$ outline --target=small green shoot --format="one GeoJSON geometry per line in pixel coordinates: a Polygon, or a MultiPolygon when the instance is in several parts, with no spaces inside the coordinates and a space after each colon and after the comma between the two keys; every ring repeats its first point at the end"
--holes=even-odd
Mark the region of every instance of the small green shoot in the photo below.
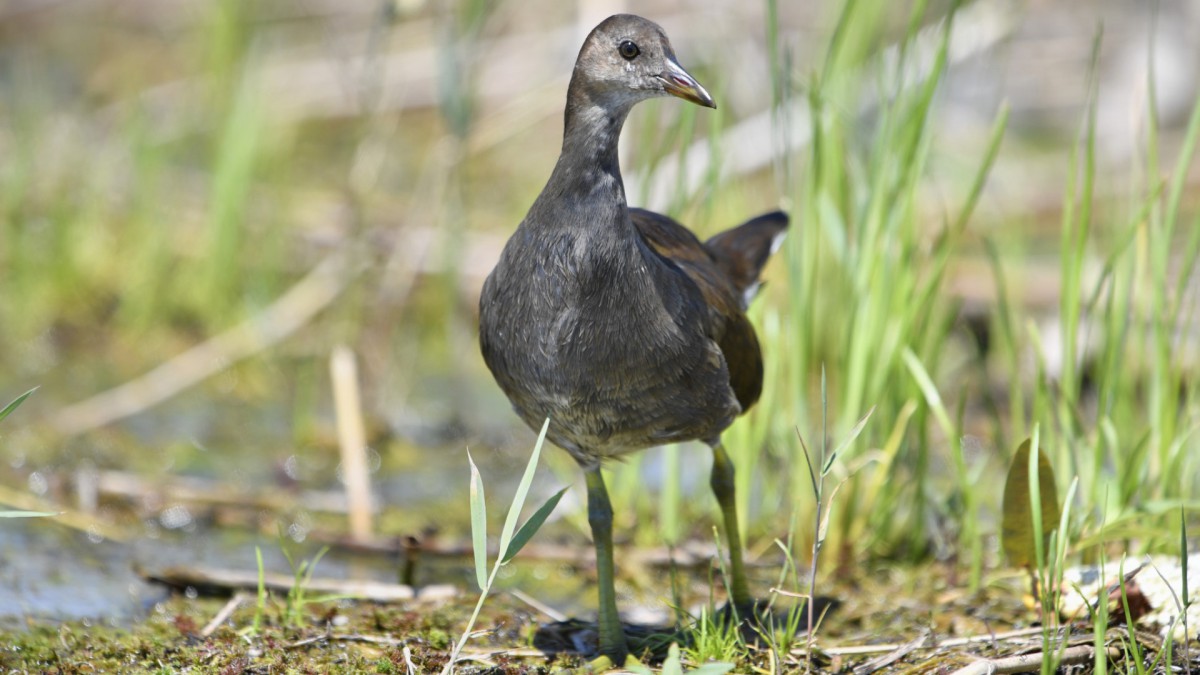
{"type": "Polygon", "coordinates": [[[532,454],[513,498],[500,536],[497,558],[489,573],[487,569],[486,528],[486,509],[482,478],[468,451],[468,460],[471,471],[470,505],[472,517],[472,538],[475,556],[476,576],[481,590],[477,603],[459,640],[455,645],[448,661],[442,672],[446,674],[452,673],[463,648],[470,637],[484,602],[490,591],[500,568],[512,560],[515,556],[529,541],[560,501],[567,488],[562,489],[549,498],[517,529],[517,522],[528,494],[548,429],[550,421],[547,417],[540,432],[532,454]]]}
{"type": "Polygon", "coordinates": [[[0,421],[2,421],[8,416],[38,389],[34,387],[19,396],[11,402],[0,411],[0,421]]]}
{"type": "MultiPolygon", "coordinates": [[[[667,657],[664,661],[660,671],[661,675],[723,675],[735,667],[734,663],[716,662],[707,662],[693,669],[685,670],[682,662],[680,650],[678,644],[672,643],[669,648],[667,657]]],[[[654,675],[653,671],[645,665],[639,663],[631,664],[626,663],[626,669],[630,672],[640,675],[654,675]]]]}
{"type": "Polygon", "coordinates": [[[304,610],[306,605],[316,602],[326,602],[344,598],[340,595],[329,595],[313,598],[307,597],[307,589],[313,576],[316,566],[321,559],[329,550],[329,546],[323,546],[312,560],[301,560],[297,565],[287,547],[281,547],[286,558],[293,572],[294,580],[287,596],[284,621],[285,625],[300,628],[305,626],[304,610]]]}
{"type": "MultiPolygon", "coordinates": [[[[1093,645],[1095,652],[1093,667],[1095,675],[1107,675],[1108,660],[1105,648],[1107,642],[1106,638],[1110,620],[1109,603],[1105,601],[1096,603],[1094,612],[1088,604],[1093,628],[1093,645]]],[[[1107,557],[1104,546],[1099,546],[1098,551],[1098,564],[1101,576],[1107,579],[1107,557]]],[[[1102,516],[1100,520],[1102,533],[1106,519],[1102,516]]],[[[1077,586],[1074,590],[1081,595],[1083,594],[1077,586]]]]}
{"type": "Polygon", "coordinates": [[[268,596],[265,581],[265,569],[261,549],[257,545],[255,549],[258,578],[255,612],[250,626],[242,632],[246,634],[256,635],[260,633],[266,609],[266,604],[268,596]]]}
{"type": "Polygon", "coordinates": [[[1056,641],[1057,611],[1062,590],[1070,509],[1078,484],[1078,478],[1072,481],[1066,500],[1067,507],[1060,511],[1053,469],[1047,457],[1041,450],[1040,427],[1035,425],[1032,436],[1020,445],[1010,466],[1004,489],[1002,526],[1004,551],[1011,564],[1025,568],[1030,576],[1032,594],[1038,603],[1043,630],[1042,673],[1052,673],[1059,665],[1065,641],[1056,641]]]}
{"type": "MultiPolygon", "coordinates": [[[[1004,532],[1007,542],[1016,542],[1015,534],[1009,534],[1009,513],[1018,513],[1017,518],[1026,518],[1030,524],[1028,539],[1032,539],[1033,549],[1033,561],[1024,561],[1032,579],[1033,595],[1038,601],[1038,612],[1042,620],[1042,675],[1049,675],[1059,666],[1055,645],[1057,606],[1051,598],[1052,593],[1057,593],[1057,589],[1049,589],[1051,575],[1046,558],[1046,550],[1052,542],[1051,524],[1057,511],[1057,502],[1051,512],[1046,512],[1053,482],[1049,481],[1048,492],[1043,496],[1043,479],[1039,473],[1043,469],[1039,427],[1034,425],[1032,439],[1017,449],[1015,463],[1025,459],[1025,495],[1015,494],[1012,501],[1014,507],[1009,511],[1008,484],[1004,485],[1006,516],[1004,532]],[[1015,505],[1023,502],[1027,505],[1027,511],[1015,505]]],[[[1051,479],[1050,465],[1047,461],[1045,467],[1051,479]]],[[[1014,489],[1020,480],[1013,479],[1014,489]]],[[[1010,544],[1005,543],[1007,552],[1010,544]]]]}
{"type": "Polygon", "coordinates": [[[689,632],[691,644],[685,651],[690,660],[699,663],[711,661],[726,662],[735,662],[747,655],[747,647],[736,622],[717,616],[706,607],[701,609],[700,614],[689,632]]]}
{"type": "MultiPolygon", "coordinates": [[[[825,480],[834,467],[835,460],[858,438],[874,411],[874,406],[856,423],[847,436],[833,451],[829,453],[828,404],[826,372],[822,365],[821,375],[822,431],[821,453],[818,471],[802,435],[797,428],[797,435],[806,463],[815,501],[814,518],[814,532],[807,604],[807,667],[810,672],[813,666],[811,660],[812,646],[819,620],[815,615],[813,599],[817,596],[815,588],[820,554],[828,533],[830,516],[834,499],[846,481],[838,482],[827,499],[825,495],[825,480]]],[[[790,613],[789,620],[795,618],[790,613]]]]}
{"type": "Polygon", "coordinates": [[[1128,643],[1129,657],[1126,662],[1132,663],[1134,667],[1133,672],[1139,675],[1145,675],[1146,671],[1145,664],[1145,658],[1140,641],[1132,633],[1136,621],[1130,608],[1127,591],[1125,568],[1125,562],[1122,558],[1118,576],[1119,582],[1121,606],[1126,624],[1131,634],[1128,643]]]}
{"type": "MultiPolygon", "coordinates": [[[[343,599],[348,596],[338,595],[326,595],[313,598],[308,596],[307,592],[317,565],[330,548],[326,546],[321,548],[311,560],[302,560],[296,563],[290,551],[281,543],[281,549],[293,572],[294,579],[291,587],[288,591],[282,618],[282,625],[301,629],[307,625],[304,616],[305,609],[309,604],[343,599]]],[[[244,635],[258,635],[262,629],[270,595],[266,587],[266,572],[261,549],[256,545],[255,550],[258,579],[255,610],[250,624],[240,632],[244,635]]]]}
{"type": "MultiPolygon", "coordinates": [[[[795,603],[788,608],[786,618],[781,625],[777,624],[772,631],[765,632],[763,636],[770,648],[774,653],[773,658],[780,661],[795,645],[796,638],[800,633],[800,628],[807,612],[805,610],[809,602],[795,603]]],[[[792,553],[794,533],[796,529],[797,513],[793,510],[787,541],[775,540],[776,546],[780,549],[784,559],[775,588],[771,589],[771,596],[767,606],[768,611],[775,611],[776,600],[782,595],[789,596],[794,594],[779,590],[787,583],[789,576],[795,585],[799,587],[799,576],[797,564],[792,553]]],[[[812,599],[808,596],[804,596],[807,601],[812,599]]],[[[813,589],[810,584],[810,594],[813,589]]]]}

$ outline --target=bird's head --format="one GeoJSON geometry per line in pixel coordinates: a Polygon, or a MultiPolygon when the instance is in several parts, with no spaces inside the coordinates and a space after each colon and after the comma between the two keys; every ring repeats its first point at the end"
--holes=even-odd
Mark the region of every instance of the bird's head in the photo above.
{"type": "Polygon", "coordinates": [[[613,106],[627,107],[639,101],[660,96],[672,95],[706,107],[715,108],[714,100],[695,79],[679,65],[670,42],[662,28],[653,22],[635,15],[619,14],[607,18],[593,30],[583,44],[576,63],[573,79],[590,97],[613,106]]]}

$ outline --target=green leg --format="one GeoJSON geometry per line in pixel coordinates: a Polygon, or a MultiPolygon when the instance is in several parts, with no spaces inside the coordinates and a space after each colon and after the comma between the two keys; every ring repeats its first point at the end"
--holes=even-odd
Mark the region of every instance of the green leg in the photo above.
{"type": "Polygon", "coordinates": [[[588,492],[588,515],[595,546],[599,596],[598,628],[600,653],[610,659],[614,666],[621,667],[628,652],[623,631],[617,611],[614,581],[613,538],[613,511],[599,467],[584,470],[588,492]]]}
{"type": "Polygon", "coordinates": [[[717,441],[712,446],[714,456],[710,484],[721,509],[730,558],[730,592],[732,604],[741,611],[749,607],[753,604],[745,574],[742,547],[736,510],[734,465],[721,444],[717,441]]]}

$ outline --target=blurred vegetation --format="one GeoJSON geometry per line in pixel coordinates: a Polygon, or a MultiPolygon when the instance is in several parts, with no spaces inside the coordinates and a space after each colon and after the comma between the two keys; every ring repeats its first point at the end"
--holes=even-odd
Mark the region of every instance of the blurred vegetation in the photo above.
{"type": "MultiPolygon", "coordinates": [[[[310,453],[302,482],[333,483],[326,359],[333,344],[349,342],[362,359],[384,470],[443,476],[447,461],[465,476],[464,447],[520,451],[493,455],[516,475],[530,441],[481,366],[474,322],[478,285],[547,176],[558,151],[562,97],[581,33],[573,5],[481,2],[20,2],[0,15],[0,400],[42,384],[29,409],[52,421],[56,410],[133,379],[268,308],[323,260],[346,253],[367,270],[334,277],[334,299],[296,332],[245,361],[227,363],[181,401],[67,440],[34,420],[25,434],[0,438],[13,482],[43,463],[66,469],[82,459],[104,466],[260,474],[281,455],[310,453]],[[217,435],[229,450],[217,468],[194,463],[195,448],[217,435]],[[198,429],[186,408],[242,411],[205,415],[198,429]]],[[[762,337],[769,376],[762,401],[728,433],[752,555],[792,533],[800,560],[811,550],[813,504],[800,442],[837,444],[870,409],[876,410],[856,442],[837,458],[829,540],[838,567],[874,557],[960,560],[974,586],[997,560],[1001,480],[1015,447],[1036,425],[1061,485],[1080,477],[1069,538],[1086,557],[1103,543],[1176,550],[1180,520],[1200,511],[1195,270],[1200,241],[1192,171],[1200,108],[1193,103],[1184,124],[1160,131],[1153,96],[1142,97],[1140,151],[1118,171],[1097,159],[1098,91],[1107,84],[1097,60],[1066,79],[1084,101],[1061,145],[1041,128],[1012,128],[1023,107],[985,104],[966,129],[951,116],[963,57],[950,28],[989,20],[980,7],[1010,12],[1000,30],[1017,31],[1024,11],[1005,3],[970,2],[952,19],[950,3],[849,0],[838,7],[722,7],[689,21],[690,8],[663,1],[637,10],[667,23],[683,64],[719,98],[717,112],[662,100],[639,107],[625,131],[625,169],[631,202],[668,210],[706,234],[783,203],[795,226],[752,313],[762,337]],[[770,117],[770,133],[749,149],[729,139],[758,113],[770,117]],[[739,56],[709,17],[726,18],[762,58],[739,56]],[[750,171],[730,167],[756,148],[762,158],[750,171]],[[670,182],[665,200],[653,187],[656,177],[670,182]]],[[[707,534],[715,504],[688,497],[702,454],[645,452],[612,469],[611,490],[621,525],[640,544],[707,534]]],[[[546,453],[563,480],[576,476],[566,455],[546,453]]],[[[465,489],[460,523],[438,522],[454,533],[468,532],[465,489]]],[[[586,532],[585,515],[578,508],[566,520],[586,532]]]]}

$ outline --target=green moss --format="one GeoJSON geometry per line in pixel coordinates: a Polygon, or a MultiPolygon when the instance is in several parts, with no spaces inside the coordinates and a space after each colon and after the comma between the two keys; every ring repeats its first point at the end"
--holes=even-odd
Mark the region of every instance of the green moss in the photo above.
{"type": "Polygon", "coordinates": [[[437,650],[447,649],[452,645],[453,639],[451,635],[440,629],[432,629],[426,634],[426,638],[430,647],[437,650]]]}

